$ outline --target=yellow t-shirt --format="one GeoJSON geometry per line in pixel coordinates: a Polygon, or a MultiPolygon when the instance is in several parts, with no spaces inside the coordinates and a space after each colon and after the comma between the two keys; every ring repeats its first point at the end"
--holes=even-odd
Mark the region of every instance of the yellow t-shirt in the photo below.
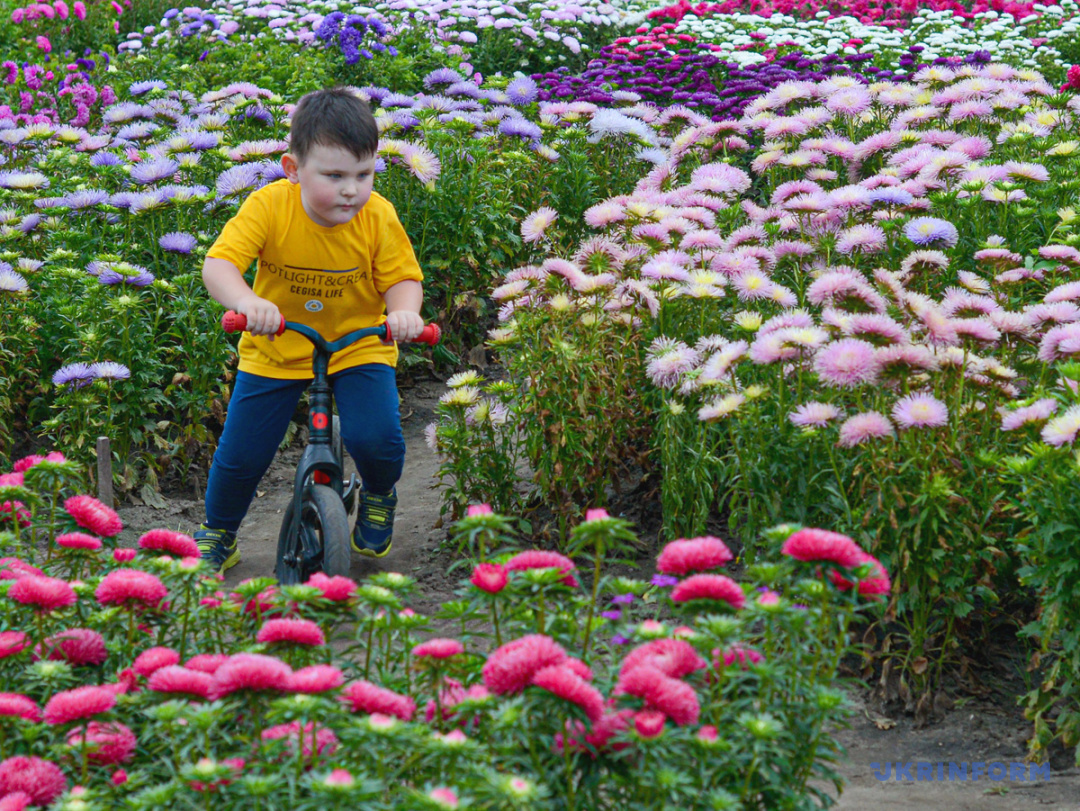
{"type": "MultiPolygon", "coordinates": [[[[259,296],[275,303],[287,320],[307,324],[330,342],[356,329],[377,325],[385,322],[385,304],[381,294],[403,280],[424,280],[410,242],[391,203],[376,192],[350,222],[327,228],[312,221],[302,207],[300,186],[282,178],[251,194],[230,220],[206,255],[231,262],[243,273],[257,256],[259,262],[252,290],[259,296]]],[[[308,339],[289,330],[271,342],[268,337],[243,334],[239,343],[239,370],[263,376],[290,379],[310,378],[313,347],[308,339]]],[[[395,366],[398,353],[396,345],[385,346],[373,336],[331,356],[330,373],[362,364],[379,363],[395,366]]]]}

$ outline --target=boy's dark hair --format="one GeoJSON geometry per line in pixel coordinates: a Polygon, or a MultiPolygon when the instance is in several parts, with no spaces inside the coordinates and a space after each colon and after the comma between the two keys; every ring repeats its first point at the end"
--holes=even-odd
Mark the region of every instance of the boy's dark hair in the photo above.
{"type": "Polygon", "coordinates": [[[290,153],[302,164],[314,146],[337,146],[347,150],[360,160],[365,160],[377,152],[379,136],[377,125],[368,105],[361,99],[342,86],[309,93],[301,98],[292,116],[290,132],[290,153]]]}

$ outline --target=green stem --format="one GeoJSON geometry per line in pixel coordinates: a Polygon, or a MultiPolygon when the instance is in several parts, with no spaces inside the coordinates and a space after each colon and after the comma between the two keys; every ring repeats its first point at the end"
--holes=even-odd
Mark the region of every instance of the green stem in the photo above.
{"type": "Polygon", "coordinates": [[[597,545],[595,558],[591,600],[589,606],[586,622],[585,636],[582,653],[582,660],[587,661],[591,635],[591,624],[595,609],[597,599],[600,580],[600,576],[602,552],[602,546],[599,541],[597,545]]]}

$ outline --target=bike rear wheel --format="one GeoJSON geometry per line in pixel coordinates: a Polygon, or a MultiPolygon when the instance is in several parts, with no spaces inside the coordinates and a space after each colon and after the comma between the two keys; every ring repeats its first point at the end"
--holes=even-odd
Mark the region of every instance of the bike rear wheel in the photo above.
{"type": "Polygon", "coordinates": [[[348,520],[344,505],[333,489],[324,485],[314,485],[301,505],[301,513],[295,532],[292,527],[296,502],[290,503],[283,519],[278,542],[276,573],[280,584],[287,585],[305,582],[318,570],[330,576],[349,574],[351,556],[348,520]]]}

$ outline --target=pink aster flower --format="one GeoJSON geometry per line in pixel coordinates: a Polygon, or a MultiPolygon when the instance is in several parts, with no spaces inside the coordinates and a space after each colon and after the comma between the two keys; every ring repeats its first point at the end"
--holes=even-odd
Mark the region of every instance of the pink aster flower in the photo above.
{"type": "Polygon", "coordinates": [[[557,568],[563,573],[562,583],[568,586],[577,587],[578,582],[574,574],[575,564],[567,557],[556,552],[541,550],[529,550],[517,554],[504,563],[504,568],[508,571],[523,571],[531,569],[550,568],[557,568]]]}
{"type": "Polygon", "coordinates": [[[1059,447],[1073,443],[1080,428],[1080,404],[1069,408],[1059,416],[1049,421],[1042,429],[1041,436],[1042,440],[1049,445],[1059,447]]]}
{"type": "Polygon", "coordinates": [[[553,665],[539,670],[532,676],[531,685],[538,687],[580,707],[592,723],[597,723],[604,715],[604,698],[598,690],[590,685],[570,668],[564,665],[553,665]]]}
{"type": "Polygon", "coordinates": [[[436,787],[427,792],[427,796],[437,807],[450,810],[459,808],[459,800],[456,794],[452,789],[443,787],[436,787]]]}
{"type": "Polygon", "coordinates": [[[35,651],[40,657],[52,660],[63,660],[74,666],[87,665],[98,665],[104,662],[108,655],[105,643],[101,634],[93,630],[84,628],[74,628],[56,634],[48,638],[35,651]]]}
{"type": "Polygon", "coordinates": [[[289,684],[289,690],[296,693],[314,694],[323,693],[338,688],[344,684],[344,677],[339,669],[331,665],[322,664],[309,666],[296,671],[292,674],[289,684]]]}
{"type": "Polygon", "coordinates": [[[0,765],[0,795],[23,793],[28,796],[34,805],[47,806],[63,793],[67,786],[67,781],[61,769],[54,763],[37,757],[17,756],[6,759],[0,765]]]}
{"type": "Polygon", "coordinates": [[[130,760],[137,746],[137,738],[129,727],[117,722],[103,723],[92,721],[85,726],[74,729],[68,734],[67,743],[69,747],[81,749],[84,743],[84,736],[88,752],[88,760],[95,764],[105,766],[118,764],[130,760]]]}
{"type": "Polygon", "coordinates": [[[190,658],[185,665],[187,668],[212,675],[224,664],[229,661],[230,656],[226,654],[199,654],[190,658]]]}
{"type": "Polygon", "coordinates": [[[337,602],[348,600],[356,593],[358,587],[354,581],[346,577],[338,575],[330,577],[319,571],[311,577],[306,585],[312,586],[319,589],[325,599],[337,602]]]}
{"type": "MultiPolygon", "coordinates": [[[[858,580],[857,591],[860,595],[874,597],[890,593],[891,583],[888,575],[883,565],[872,555],[860,550],[857,565],[871,564],[871,574],[858,580]]],[[[842,591],[849,591],[852,587],[852,582],[833,569],[830,573],[830,580],[842,591]]]]}
{"type": "Polygon", "coordinates": [[[30,646],[30,638],[24,632],[18,631],[4,631],[0,633],[0,659],[6,658],[20,652],[30,646]]]}
{"type": "Polygon", "coordinates": [[[16,580],[29,575],[44,576],[44,572],[38,568],[17,558],[11,557],[0,558],[0,580],[16,580]]]}
{"type": "Polygon", "coordinates": [[[733,559],[733,555],[721,540],[710,535],[691,539],[679,539],[666,545],[657,558],[657,570],[662,573],[672,575],[684,575],[692,572],[705,571],[723,566],[733,559]]]}
{"type": "Polygon", "coordinates": [[[119,549],[114,549],[112,555],[115,562],[121,564],[131,562],[136,556],[137,550],[130,548],[117,548],[119,549]]]}
{"type": "Polygon", "coordinates": [[[655,667],[645,664],[628,671],[620,676],[615,689],[615,694],[626,694],[638,697],[645,701],[645,708],[661,712],[678,725],[696,724],[700,714],[700,704],[693,687],[677,679],[667,676],[655,667]]]}
{"type": "Polygon", "coordinates": [[[884,230],[879,226],[871,224],[857,224],[837,234],[836,249],[839,253],[847,255],[858,253],[868,254],[880,251],[886,246],[886,236],[884,230]]]}
{"type": "Polygon", "coordinates": [[[88,685],[57,693],[46,703],[43,713],[44,720],[51,725],[59,725],[90,717],[110,710],[116,704],[116,697],[112,691],[100,686],[88,685]]]}
{"type": "Polygon", "coordinates": [[[119,569],[111,572],[104,577],[95,590],[95,597],[102,605],[127,605],[137,603],[147,607],[158,606],[168,595],[167,589],[163,582],[155,575],[138,569],[119,569]]]}
{"type": "Polygon", "coordinates": [[[675,586],[670,595],[672,601],[678,603],[699,600],[709,600],[726,603],[733,609],[742,609],[745,603],[745,596],[740,586],[732,579],[724,575],[706,574],[696,574],[685,579],[675,586]]]}
{"type": "Polygon", "coordinates": [[[112,537],[118,535],[123,528],[123,524],[116,512],[93,497],[86,495],[78,495],[67,499],[64,503],[64,508],[79,526],[97,535],[104,537],[112,537]]]}
{"type": "Polygon", "coordinates": [[[799,406],[787,416],[791,423],[799,427],[805,427],[821,428],[839,417],[841,413],[837,407],[827,403],[815,402],[809,402],[799,406]]]}
{"type": "Polygon", "coordinates": [[[715,657],[714,665],[718,670],[721,666],[728,667],[737,662],[740,668],[745,670],[750,665],[764,661],[764,657],[760,652],[737,643],[723,651],[722,657],[719,650],[712,651],[715,657]]]}
{"type": "Polygon", "coordinates": [[[499,564],[481,563],[474,568],[470,582],[479,589],[490,594],[495,594],[501,592],[508,582],[507,570],[499,564]]]}
{"type": "Polygon", "coordinates": [[[41,718],[40,708],[33,700],[26,696],[18,693],[0,693],[0,717],[11,718],[21,718],[34,723],[40,722],[41,718]]]}
{"type": "Polygon", "coordinates": [[[707,666],[706,662],[699,656],[693,646],[685,640],[664,638],[650,641],[639,646],[627,654],[620,665],[620,676],[639,666],[648,665],[673,678],[682,678],[707,666]]]}
{"type": "Polygon", "coordinates": [[[77,598],[75,592],[66,581],[56,578],[34,575],[28,575],[17,580],[9,589],[7,593],[9,598],[22,604],[34,606],[38,611],[46,613],[75,604],[77,598]]]}
{"type": "Polygon", "coordinates": [[[1051,328],[1045,333],[1039,345],[1038,358],[1046,364],[1080,355],[1080,322],[1073,322],[1058,325],[1051,328]]]}
{"type": "Polygon", "coordinates": [[[94,551],[102,548],[102,541],[96,537],[83,533],[74,532],[59,535],[54,539],[58,547],[75,550],[94,551]]]}
{"type": "Polygon", "coordinates": [[[277,658],[260,654],[240,653],[234,655],[217,669],[213,676],[215,688],[214,697],[220,698],[238,691],[259,691],[284,692],[288,690],[292,671],[289,666],[277,658]]]}
{"type": "Polygon", "coordinates": [[[303,727],[302,735],[300,721],[293,722],[268,728],[262,732],[262,740],[266,741],[275,740],[284,740],[290,753],[294,752],[298,740],[301,745],[303,757],[307,759],[312,757],[312,744],[314,740],[315,752],[319,755],[332,755],[337,748],[339,740],[331,729],[324,727],[315,728],[313,722],[307,722],[303,727]]]}
{"type": "Polygon", "coordinates": [[[1058,404],[1053,398],[1042,398],[1027,406],[1014,409],[1009,409],[1003,406],[997,409],[1001,417],[1001,427],[1003,431],[1012,431],[1028,424],[1040,423],[1050,418],[1056,412],[1058,404]]]}
{"type": "Polygon", "coordinates": [[[876,380],[879,371],[874,352],[874,346],[869,342],[853,338],[845,338],[825,345],[814,358],[814,370],[825,384],[843,388],[853,388],[872,383],[876,380]]]}
{"type": "Polygon", "coordinates": [[[482,672],[484,684],[493,693],[500,695],[519,693],[530,683],[533,675],[543,668],[562,664],[569,658],[563,648],[550,638],[544,635],[534,634],[511,641],[492,652],[483,667],[482,672]]]}
{"type": "Polygon", "coordinates": [[[132,665],[132,669],[139,675],[148,679],[156,670],[168,666],[179,665],[180,659],[179,653],[171,648],[165,647],[153,647],[142,652],[135,660],[132,665]]]}
{"type": "Polygon", "coordinates": [[[152,691],[169,694],[180,694],[209,700],[214,691],[215,685],[213,675],[177,665],[163,667],[154,671],[148,679],[148,688],[152,691]]]}
{"type": "Polygon", "coordinates": [[[902,398],[895,403],[892,409],[892,416],[897,425],[903,428],[921,428],[938,427],[948,424],[948,407],[941,401],[932,395],[925,393],[915,393],[902,398]]]}
{"type": "Polygon", "coordinates": [[[781,553],[804,562],[825,561],[847,568],[858,565],[862,551],[855,541],[846,535],[815,528],[804,528],[794,533],[786,539],[781,548],[781,553]]]}
{"type": "Polygon", "coordinates": [[[256,638],[257,642],[269,644],[278,643],[287,643],[310,646],[314,647],[324,645],[326,640],[321,628],[313,621],[302,619],[272,619],[265,622],[259,631],[256,638]]]}
{"type": "Polygon", "coordinates": [[[524,242],[529,243],[538,242],[543,236],[546,231],[558,218],[558,212],[549,207],[541,207],[526,217],[521,223],[521,235],[524,242]]]}
{"type": "Polygon", "coordinates": [[[415,646],[412,650],[413,657],[421,659],[431,659],[440,660],[450,658],[464,652],[464,647],[460,641],[453,639],[435,638],[415,646]]]}
{"type": "Polygon", "coordinates": [[[643,710],[634,713],[633,719],[635,731],[640,738],[647,739],[652,739],[660,736],[663,732],[667,720],[664,713],[656,710],[643,710]]]}
{"type": "Polygon", "coordinates": [[[853,447],[873,439],[880,439],[894,436],[894,430],[887,417],[877,412],[870,411],[855,415],[849,418],[841,425],[837,444],[841,447],[853,447]]]}
{"type": "Polygon", "coordinates": [[[411,720],[416,710],[416,705],[412,698],[398,694],[390,690],[373,684],[365,680],[357,680],[347,685],[341,694],[341,699],[352,711],[393,716],[405,721],[411,720]]]}
{"type": "Polygon", "coordinates": [[[165,529],[154,529],[142,535],[138,541],[138,547],[141,549],[161,552],[178,557],[200,557],[200,552],[195,542],[189,535],[165,529]]]}

